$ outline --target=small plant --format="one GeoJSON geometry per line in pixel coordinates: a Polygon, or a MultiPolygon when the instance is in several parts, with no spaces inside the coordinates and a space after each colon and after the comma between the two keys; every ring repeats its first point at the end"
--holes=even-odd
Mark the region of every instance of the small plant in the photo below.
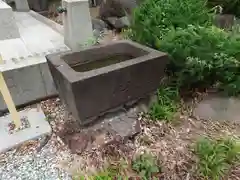
{"type": "Polygon", "coordinates": [[[145,153],[138,156],[137,156],[135,160],[133,160],[132,165],[132,169],[136,171],[144,180],[148,180],[152,177],[155,176],[161,172],[161,169],[158,163],[158,162],[157,158],[152,155],[145,152],[145,153]]]}
{"type": "Polygon", "coordinates": [[[197,167],[198,165],[198,174],[205,179],[218,180],[224,177],[225,173],[229,169],[230,165],[234,163],[239,158],[240,152],[240,145],[236,140],[230,139],[213,140],[208,138],[203,138],[196,142],[195,149],[194,151],[198,158],[197,167]]]}
{"type": "Polygon", "coordinates": [[[164,120],[169,121],[173,120],[173,118],[178,109],[179,105],[179,98],[178,89],[171,87],[162,87],[158,89],[157,94],[157,101],[152,104],[150,108],[149,114],[152,119],[155,120],[164,120]]]}
{"type": "Polygon", "coordinates": [[[110,163],[108,167],[101,170],[102,171],[97,172],[92,175],[86,176],[85,176],[78,175],[72,178],[75,180],[110,180],[124,180],[128,178],[125,178],[128,170],[129,165],[128,164],[126,160],[120,159],[122,160],[112,161],[108,162],[110,163]]]}

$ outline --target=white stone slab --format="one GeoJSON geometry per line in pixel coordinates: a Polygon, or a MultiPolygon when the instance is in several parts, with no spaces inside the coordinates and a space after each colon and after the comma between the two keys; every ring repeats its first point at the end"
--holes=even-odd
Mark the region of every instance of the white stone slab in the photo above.
{"type": "Polygon", "coordinates": [[[14,12],[14,16],[16,21],[16,24],[19,30],[20,38],[4,40],[5,41],[0,41],[0,53],[3,57],[4,63],[0,65],[0,71],[3,72],[12,70],[26,67],[40,64],[46,62],[45,55],[56,52],[69,50],[69,48],[64,44],[64,40],[63,35],[53,29],[45,23],[40,21],[42,18],[38,18],[39,20],[32,16],[33,13],[31,12],[14,12]]]}
{"type": "Polygon", "coordinates": [[[39,107],[39,109],[35,108],[35,109],[26,110],[22,111],[19,112],[21,118],[22,117],[27,117],[27,118],[30,123],[30,128],[27,128],[19,131],[12,134],[9,134],[8,129],[8,127],[7,129],[9,123],[12,122],[10,117],[9,115],[0,118],[0,153],[4,152],[10,149],[20,145],[25,142],[29,140],[36,139],[44,135],[50,134],[51,132],[51,128],[48,122],[47,121],[45,116],[43,112],[39,107]]]}
{"type": "Polygon", "coordinates": [[[13,12],[11,7],[1,0],[0,1],[0,40],[11,39],[15,38],[19,38],[20,37],[18,29],[16,25],[13,12]]]}

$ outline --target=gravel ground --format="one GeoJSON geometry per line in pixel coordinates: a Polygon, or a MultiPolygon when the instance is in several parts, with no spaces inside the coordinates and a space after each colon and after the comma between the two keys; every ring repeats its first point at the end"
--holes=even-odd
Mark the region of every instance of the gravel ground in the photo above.
{"type": "Polygon", "coordinates": [[[69,155],[69,153],[65,151],[60,152],[49,144],[43,148],[40,152],[32,151],[22,154],[15,150],[8,152],[3,155],[6,157],[1,157],[0,178],[2,180],[55,180],[59,179],[64,180],[69,180],[71,179],[70,175],[57,167],[59,160],[69,155]]]}
{"type": "MultiPolygon", "coordinates": [[[[100,148],[96,148],[91,151],[85,151],[80,155],[72,154],[68,148],[63,143],[56,133],[61,127],[63,123],[72,119],[67,114],[63,106],[58,98],[46,100],[40,104],[46,114],[54,132],[50,139],[42,149],[39,149],[39,145],[45,144],[43,139],[27,142],[20,147],[0,155],[0,180],[69,180],[73,179],[71,175],[77,175],[92,174],[104,167],[109,159],[119,157],[123,157],[130,160],[136,155],[144,151],[148,151],[159,156],[162,162],[163,174],[165,180],[178,180],[187,179],[192,180],[196,179],[192,170],[194,167],[195,158],[188,146],[203,134],[215,137],[229,135],[239,137],[240,124],[223,123],[212,121],[206,121],[189,118],[188,112],[182,112],[179,120],[180,124],[175,126],[163,122],[151,123],[145,118],[141,119],[142,132],[136,138],[125,143],[119,142],[100,148]]],[[[227,179],[232,180],[238,180],[240,169],[239,163],[231,172],[227,179]]]]}
{"type": "Polygon", "coordinates": [[[64,107],[60,103],[59,98],[52,100],[48,100],[42,103],[42,109],[46,111],[48,116],[52,118],[50,123],[53,129],[53,134],[48,138],[46,137],[36,140],[29,141],[17,148],[0,155],[0,180],[62,180],[68,180],[72,179],[70,174],[61,167],[63,161],[67,162],[71,160],[72,155],[68,149],[56,135],[54,132],[56,129],[55,123],[60,123],[63,121],[64,107]],[[48,141],[45,140],[48,139],[48,141]]]}

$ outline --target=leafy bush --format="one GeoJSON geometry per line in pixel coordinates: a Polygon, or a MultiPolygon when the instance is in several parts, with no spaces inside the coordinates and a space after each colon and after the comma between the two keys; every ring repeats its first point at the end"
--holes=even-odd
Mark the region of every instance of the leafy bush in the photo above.
{"type": "Polygon", "coordinates": [[[178,87],[186,87],[190,88],[202,86],[206,87],[215,83],[218,82],[219,88],[231,95],[240,92],[240,81],[239,77],[240,67],[240,46],[240,38],[236,36],[233,36],[226,32],[213,26],[207,27],[188,26],[186,29],[181,28],[173,29],[166,34],[161,41],[158,39],[157,49],[169,53],[171,60],[168,70],[177,78],[178,87]]]}
{"type": "Polygon", "coordinates": [[[179,105],[179,96],[178,91],[176,88],[168,87],[160,87],[157,92],[157,101],[155,102],[151,105],[149,113],[151,118],[154,120],[164,120],[168,122],[172,120],[173,120],[173,118],[178,109],[179,105]]]}
{"type": "MultiPolygon", "coordinates": [[[[240,80],[239,75],[240,69],[239,65],[240,57],[240,33],[226,32],[212,25],[212,20],[214,15],[206,6],[206,2],[203,0],[145,0],[135,11],[132,21],[131,29],[126,33],[131,39],[161,51],[167,52],[171,59],[168,69],[169,74],[174,77],[173,80],[179,88],[185,88],[206,87],[217,84],[218,88],[230,95],[237,95],[240,91],[240,80]]],[[[174,111],[170,106],[157,103],[151,109],[150,114],[154,119],[163,118],[169,119],[171,112],[174,111]]]]}
{"type": "Polygon", "coordinates": [[[237,141],[230,139],[212,140],[208,138],[204,138],[196,142],[195,150],[194,151],[198,158],[198,163],[197,161],[198,168],[198,172],[204,179],[208,179],[217,180],[221,179],[229,168],[231,164],[235,162],[239,159],[240,151],[240,146],[237,142],[237,141]]]}
{"type": "Polygon", "coordinates": [[[131,28],[131,36],[134,40],[149,46],[155,47],[156,40],[161,38],[169,29],[178,27],[185,28],[190,24],[195,25],[200,25],[207,26],[212,23],[213,15],[206,6],[206,1],[204,0],[145,0],[140,6],[139,8],[136,8],[132,19],[131,28]]]}
{"type": "Polygon", "coordinates": [[[240,0],[208,0],[208,4],[210,7],[221,6],[223,11],[222,13],[227,14],[233,14],[239,17],[240,17],[240,0]]]}
{"type": "Polygon", "coordinates": [[[158,164],[156,157],[153,156],[153,155],[146,153],[140,155],[133,161],[132,165],[132,169],[136,171],[144,180],[148,180],[149,179],[154,175],[156,175],[161,172],[161,169],[159,165],[158,164]]]}

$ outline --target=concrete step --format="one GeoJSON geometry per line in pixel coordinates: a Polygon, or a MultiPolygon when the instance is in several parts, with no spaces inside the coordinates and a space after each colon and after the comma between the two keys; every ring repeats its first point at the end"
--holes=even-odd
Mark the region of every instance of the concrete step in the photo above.
{"type": "MultiPolygon", "coordinates": [[[[11,94],[16,105],[22,105],[36,100],[45,98],[57,94],[46,62],[45,56],[51,53],[69,50],[69,49],[64,43],[64,39],[61,33],[55,30],[55,26],[51,28],[51,23],[42,16],[32,12],[14,12],[14,16],[16,24],[20,34],[19,38],[10,39],[4,40],[0,40],[0,53],[2,56],[3,62],[0,66],[0,70],[3,74],[11,94]],[[36,16],[40,16],[37,19],[36,16]]],[[[0,111],[5,110],[6,106],[2,98],[0,98],[0,111]]]]}

